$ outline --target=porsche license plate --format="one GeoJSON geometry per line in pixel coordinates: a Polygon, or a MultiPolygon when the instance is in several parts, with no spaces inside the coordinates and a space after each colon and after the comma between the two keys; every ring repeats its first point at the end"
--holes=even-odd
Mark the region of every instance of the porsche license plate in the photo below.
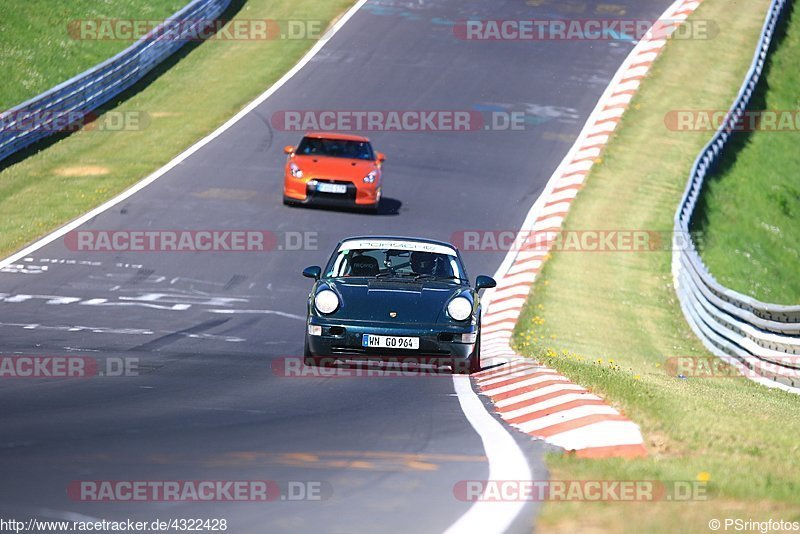
{"type": "Polygon", "coordinates": [[[362,342],[363,347],[374,348],[408,349],[413,350],[419,349],[419,337],[409,337],[387,336],[364,334],[363,333],[362,342]]]}
{"type": "Polygon", "coordinates": [[[347,191],[347,186],[340,184],[335,184],[319,183],[317,186],[317,190],[324,193],[345,194],[347,191]]]}

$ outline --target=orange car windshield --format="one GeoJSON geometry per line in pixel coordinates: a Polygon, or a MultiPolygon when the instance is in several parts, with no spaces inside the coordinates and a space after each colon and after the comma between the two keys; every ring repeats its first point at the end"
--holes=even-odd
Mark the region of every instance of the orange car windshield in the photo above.
{"type": "Polygon", "coordinates": [[[371,160],[375,159],[372,148],[369,142],[361,141],[306,137],[301,142],[296,151],[296,155],[310,155],[353,159],[366,160],[371,160]]]}

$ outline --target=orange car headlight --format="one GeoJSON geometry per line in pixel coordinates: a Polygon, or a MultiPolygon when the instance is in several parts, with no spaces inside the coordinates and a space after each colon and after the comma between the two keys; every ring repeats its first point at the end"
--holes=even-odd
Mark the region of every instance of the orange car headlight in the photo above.
{"type": "Polygon", "coordinates": [[[377,171],[371,171],[370,173],[363,178],[364,183],[372,184],[373,183],[377,180],[377,171]]]}

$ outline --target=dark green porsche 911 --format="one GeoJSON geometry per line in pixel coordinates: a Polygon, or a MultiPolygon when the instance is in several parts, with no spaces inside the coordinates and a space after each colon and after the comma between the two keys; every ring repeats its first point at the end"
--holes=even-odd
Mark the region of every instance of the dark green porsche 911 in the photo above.
{"type": "Polygon", "coordinates": [[[317,266],[305,268],[303,275],[316,280],[309,296],[304,358],[306,365],[332,365],[336,359],[365,359],[450,365],[455,373],[472,373],[480,370],[480,327],[481,309],[478,290],[496,286],[495,280],[487,276],[478,276],[474,288],[470,285],[460,254],[452,244],[432,240],[401,237],[355,237],[340,241],[324,269],[317,266]]]}

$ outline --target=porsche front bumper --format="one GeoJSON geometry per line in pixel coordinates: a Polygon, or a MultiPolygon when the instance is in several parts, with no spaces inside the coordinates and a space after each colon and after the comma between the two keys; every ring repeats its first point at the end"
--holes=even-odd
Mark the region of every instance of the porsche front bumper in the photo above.
{"type": "Polygon", "coordinates": [[[312,316],[307,323],[306,334],[311,355],[317,357],[337,357],[355,359],[363,358],[404,362],[431,363],[442,363],[468,359],[474,350],[478,329],[477,325],[434,325],[373,323],[350,321],[334,321],[312,316]],[[365,334],[375,335],[419,338],[419,349],[392,349],[364,347],[363,338],[365,334]]]}

